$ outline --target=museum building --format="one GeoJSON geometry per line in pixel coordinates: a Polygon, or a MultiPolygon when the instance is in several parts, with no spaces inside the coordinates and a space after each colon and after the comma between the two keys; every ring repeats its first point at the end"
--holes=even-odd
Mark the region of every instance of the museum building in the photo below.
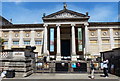
{"type": "Polygon", "coordinates": [[[46,56],[58,61],[64,60],[68,60],[77,61],[78,59],[91,58],[95,58],[100,56],[100,52],[102,52],[114,49],[120,47],[120,28],[118,27],[120,24],[119,22],[88,22],[90,17],[88,13],[84,14],[67,9],[67,7],[68,6],[64,5],[63,10],[47,15],[44,14],[42,18],[43,19],[43,23],[39,24],[13,24],[10,22],[6,20],[3,21],[3,17],[1,17],[2,19],[2,27],[0,30],[0,37],[4,39],[4,49],[19,48],[24,48],[27,46],[36,46],[36,48],[35,52],[38,52],[38,57],[46,56]],[[5,23],[6,21],[10,23],[9,25],[3,25],[4,21],[5,23]]]}

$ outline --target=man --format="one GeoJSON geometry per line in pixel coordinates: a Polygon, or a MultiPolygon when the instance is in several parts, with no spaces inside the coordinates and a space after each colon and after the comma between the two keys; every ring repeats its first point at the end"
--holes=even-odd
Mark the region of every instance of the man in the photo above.
{"type": "Polygon", "coordinates": [[[108,65],[109,61],[107,59],[103,61],[103,69],[104,75],[107,79],[108,77],[108,65]]]}

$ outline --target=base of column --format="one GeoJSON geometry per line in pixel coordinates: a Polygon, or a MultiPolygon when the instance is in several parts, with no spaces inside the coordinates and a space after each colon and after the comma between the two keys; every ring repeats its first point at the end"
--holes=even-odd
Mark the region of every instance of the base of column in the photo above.
{"type": "Polygon", "coordinates": [[[61,61],[61,56],[56,56],[56,61],[61,61]]]}
{"type": "Polygon", "coordinates": [[[73,61],[77,61],[77,56],[71,56],[71,60],[73,61]]]}
{"type": "Polygon", "coordinates": [[[46,60],[48,61],[46,62],[50,61],[50,56],[47,56],[46,60]]]}

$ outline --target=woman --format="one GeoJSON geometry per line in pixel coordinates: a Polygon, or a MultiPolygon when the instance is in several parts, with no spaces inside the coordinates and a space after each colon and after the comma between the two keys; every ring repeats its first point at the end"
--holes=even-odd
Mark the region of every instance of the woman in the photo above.
{"type": "Polygon", "coordinates": [[[90,64],[91,73],[90,71],[91,75],[91,79],[94,79],[95,78],[94,73],[95,68],[93,59],[90,64]]]}

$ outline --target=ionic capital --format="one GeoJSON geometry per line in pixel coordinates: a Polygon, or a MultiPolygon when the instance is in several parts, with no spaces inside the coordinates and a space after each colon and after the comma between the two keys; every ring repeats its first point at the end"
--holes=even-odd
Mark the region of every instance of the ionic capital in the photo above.
{"type": "Polygon", "coordinates": [[[46,27],[49,25],[47,24],[42,25],[45,27],[46,27]]]}
{"type": "Polygon", "coordinates": [[[76,25],[74,23],[70,25],[73,27],[76,25]]]}
{"type": "Polygon", "coordinates": [[[60,24],[56,24],[57,28],[58,27],[62,26],[60,24]]]}

